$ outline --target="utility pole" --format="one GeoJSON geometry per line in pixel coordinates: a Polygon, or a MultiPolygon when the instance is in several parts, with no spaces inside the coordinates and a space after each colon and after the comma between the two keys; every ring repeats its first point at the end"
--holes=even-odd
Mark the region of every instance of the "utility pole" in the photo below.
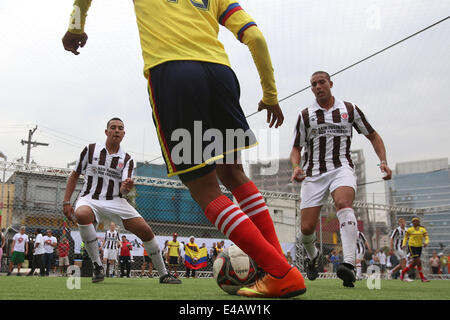
{"type": "Polygon", "coordinates": [[[47,143],[43,143],[35,141],[31,141],[32,137],[34,133],[37,129],[37,125],[33,130],[30,129],[28,133],[28,139],[27,141],[23,140],[21,140],[21,144],[23,145],[27,144],[27,148],[26,163],[28,164],[30,163],[30,159],[31,149],[33,147],[42,146],[46,146],[50,145],[47,143]]]}

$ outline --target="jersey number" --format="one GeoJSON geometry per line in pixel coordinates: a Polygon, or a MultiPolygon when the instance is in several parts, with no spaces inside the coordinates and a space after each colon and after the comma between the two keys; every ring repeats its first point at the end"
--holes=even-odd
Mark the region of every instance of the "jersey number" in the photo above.
{"type": "MultiPolygon", "coordinates": [[[[204,10],[208,10],[209,8],[209,1],[211,0],[189,0],[193,6],[199,9],[204,10]]],[[[178,3],[178,0],[166,0],[169,2],[174,3],[178,3]]]]}

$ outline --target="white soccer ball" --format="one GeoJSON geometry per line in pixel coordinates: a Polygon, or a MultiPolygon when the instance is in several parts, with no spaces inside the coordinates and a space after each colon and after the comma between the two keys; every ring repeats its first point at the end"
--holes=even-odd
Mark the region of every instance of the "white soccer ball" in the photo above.
{"type": "Polygon", "coordinates": [[[230,294],[235,295],[240,288],[253,284],[258,278],[258,268],[255,262],[236,245],[232,245],[219,254],[213,265],[213,272],[214,278],[221,289],[230,294]]]}

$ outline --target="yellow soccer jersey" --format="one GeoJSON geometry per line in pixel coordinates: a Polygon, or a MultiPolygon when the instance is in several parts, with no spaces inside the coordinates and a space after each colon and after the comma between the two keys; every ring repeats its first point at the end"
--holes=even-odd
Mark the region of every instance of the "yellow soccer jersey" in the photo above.
{"type": "Polygon", "coordinates": [[[145,65],[144,69],[145,73],[152,67],[167,61],[178,60],[193,60],[217,63],[230,66],[228,57],[225,52],[223,44],[218,40],[219,22],[233,32],[237,38],[241,40],[245,29],[255,24],[250,16],[244,12],[236,0],[134,0],[135,10],[145,65]]]}
{"type": "Polygon", "coordinates": [[[173,241],[171,241],[168,242],[169,254],[169,256],[178,256],[178,250],[180,246],[180,242],[171,240],[173,241]]]}
{"type": "MultiPolygon", "coordinates": [[[[164,62],[178,60],[190,60],[216,63],[230,66],[229,60],[222,43],[218,39],[219,23],[233,32],[237,39],[249,47],[260,77],[263,94],[263,102],[269,105],[277,104],[278,100],[272,64],[265,39],[253,20],[242,8],[236,0],[133,0],[144,61],[144,74],[147,79],[149,69],[164,62]]],[[[75,0],[70,22],[69,31],[73,33],[83,33],[88,9],[92,0],[75,0]]]]}
{"type": "Polygon", "coordinates": [[[404,245],[405,247],[409,240],[409,246],[416,247],[422,247],[423,245],[423,240],[425,237],[425,243],[428,244],[429,242],[429,238],[427,232],[425,228],[419,226],[417,230],[415,227],[411,227],[406,230],[405,236],[403,240],[403,247],[404,245]]]}

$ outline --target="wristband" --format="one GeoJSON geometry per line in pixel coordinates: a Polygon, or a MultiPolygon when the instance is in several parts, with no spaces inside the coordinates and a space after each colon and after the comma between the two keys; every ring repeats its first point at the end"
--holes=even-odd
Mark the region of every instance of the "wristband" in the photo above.
{"type": "Polygon", "coordinates": [[[299,164],[293,164],[292,167],[294,169],[300,166],[299,164]]]}
{"type": "Polygon", "coordinates": [[[386,164],[387,166],[387,161],[384,160],[379,163],[381,164],[386,164]]]}
{"type": "Polygon", "coordinates": [[[72,203],[69,201],[63,201],[63,206],[65,205],[69,205],[72,203]]]}

